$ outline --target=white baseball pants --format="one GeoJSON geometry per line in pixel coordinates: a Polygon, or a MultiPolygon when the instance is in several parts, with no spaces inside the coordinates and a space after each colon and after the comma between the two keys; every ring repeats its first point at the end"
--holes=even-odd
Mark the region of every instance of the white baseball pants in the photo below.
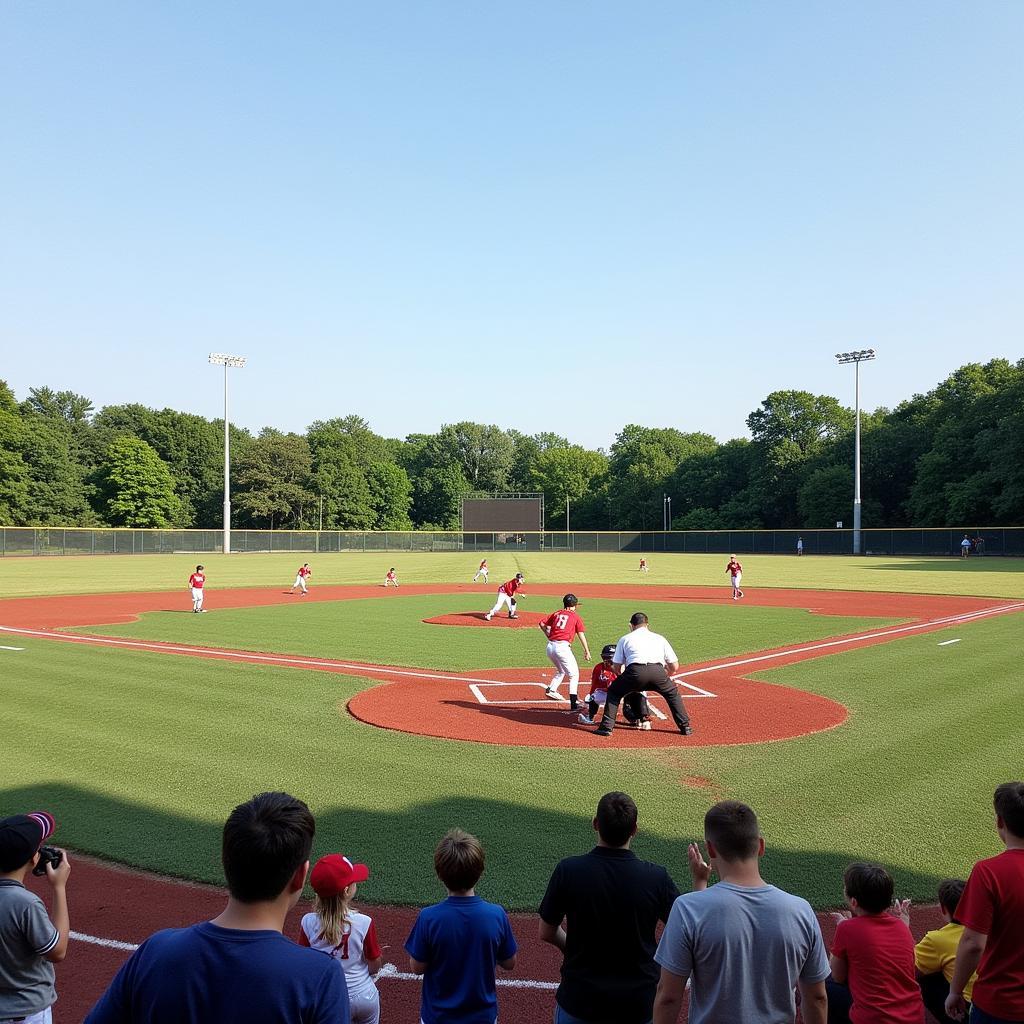
{"type": "Polygon", "coordinates": [[[556,673],[549,685],[550,689],[557,690],[563,680],[568,678],[570,695],[578,694],[579,676],[579,668],[570,643],[566,641],[549,641],[546,647],[546,652],[549,659],[555,667],[556,673]]]}
{"type": "Polygon", "coordinates": [[[350,1015],[351,1024],[379,1024],[380,1016],[380,1002],[378,990],[372,981],[357,988],[350,988],[348,993],[349,997],[350,1015]]]}
{"type": "Polygon", "coordinates": [[[510,613],[515,613],[515,607],[514,599],[510,597],[505,591],[499,589],[497,597],[497,602],[488,614],[492,616],[496,614],[506,605],[509,609],[510,613]]]}
{"type": "Polygon", "coordinates": [[[297,587],[301,588],[302,593],[306,593],[308,589],[305,577],[298,575],[291,589],[293,590],[297,587]]]}
{"type": "Polygon", "coordinates": [[[193,602],[193,607],[194,611],[202,610],[204,596],[204,592],[203,588],[196,588],[194,587],[190,589],[193,602]]]}

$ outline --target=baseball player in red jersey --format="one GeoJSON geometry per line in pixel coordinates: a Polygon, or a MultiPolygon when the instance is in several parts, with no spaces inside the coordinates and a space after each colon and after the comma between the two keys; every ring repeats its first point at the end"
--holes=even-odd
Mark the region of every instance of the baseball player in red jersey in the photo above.
{"type": "Polygon", "coordinates": [[[300,588],[300,596],[304,596],[308,593],[307,580],[311,573],[309,563],[305,563],[298,569],[296,578],[294,583],[290,589],[290,593],[294,592],[296,588],[300,588]]]}
{"type": "Polygon", "coordinates": [[[485,619],[489,622],[497,612],[505,605],[509,608],[508,618],[516,619],[517,599],[526,595],[520,592],[525,579],[521,571],[512,579],[503,584],[498,590],[496,605],[486,614],[485,619]]]}
{"type": "Polygon", "coordinates": [[[641,558],[639,565],[639,571],[646,573],[649,572],[649,569],[646,558],[641,558]]]}
{"type": "Polygon", "coordinates": [[[399,584],[397,580],[396,571],[394,567],[391,567],[386,574],[385,580],[383,585],[385,588],[391,585],[398,588],[399,584]]]}
{"type": "Polygon", "coordinates": [[[194,613],[200,613],[204,611],[203,606],[205,579],[204,565],[197,565],[195,571],[189,576],[188,587],[191,592],[194,613]]]}
{"type": "Polygon", "coordinates": [[[487,560],[483,559],[480,563],[479,567],[471,582],[476,582],[481,575],[486,585],[488,580],[489,570],[487,560]]]}
{"type": "Polygon", "coordinates": [[[730,560],[726,568],[726,572],[730,574],[732,589],[732,599],[737,600],[744,597],[744,593],[740,587],[742,576],[742,565],[737,560],[735,555],[731,555],[730,560]]]}
{"type": "Polygon", "coordinates": [[[570,711],[576,711],[578,700],[579,668],[572,650],[572,644],[576,635],[580,637],[586,661],[592,660],[583,622],[576,611],[578,600],[574,594],[569,593],[564,596],[562,610],[554,612],[540,623],[539,627],[548,639],[545,652],[557,671],[544,695],[554,700],[562,700],[558,689],[564,679],[568,678],[570,711]]]}
{"type": "MultiPolygon", "coordinates": [[[[591,686],[587,701],[588,711],[578,716],[579,723],[586,725],[596,724],[598,711],[607,699],[607,690],[618,676],[614,666],[615,644],[604,645],[601,652],[602,662],[594,667],[591,679],[591,686]]],[[[623,698],[623,712],[626,723],[642,730],[650,730],[650,708],[643,692],[631,692],[623,698]]]]}

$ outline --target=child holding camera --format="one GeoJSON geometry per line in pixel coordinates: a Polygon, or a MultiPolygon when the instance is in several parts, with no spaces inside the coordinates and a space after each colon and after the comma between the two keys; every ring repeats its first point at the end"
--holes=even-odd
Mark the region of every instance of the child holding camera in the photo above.
{"type": "Polygon", "coordinates": [[[54,830],[54,818],[45,811],[0,819],[0,1021],[14,1019],[29,1024],[51,1024],[51,1005],[56,1001],[54,964],[66,957],[70,928],[66,889],[70,868],[66,852],[42,845],[54,830]],[[54,921],[50,919],[42,900],[24,887],[24,879],[30,870],[37,875],[45,875],[53,889],[54,921]]]}

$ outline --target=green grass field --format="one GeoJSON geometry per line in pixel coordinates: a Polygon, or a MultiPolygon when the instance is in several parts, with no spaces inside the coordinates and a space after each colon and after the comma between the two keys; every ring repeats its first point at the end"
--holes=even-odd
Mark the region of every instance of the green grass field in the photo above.
{"type": "MultiPolygon", "coordinates": [[[[26,650],[0,653],[0,747],[4,772],[0,815],[43,806],[61,819],[60,841],[80,850],[174,875],[219,882],[219,829],[230,807],[262,788],[285,788],[305,798],[318,816],[317,854],[340,848],[372,865],[367,900],[417,904],[437,898],[430,853],[439,834],[455,823],[478,833],[488,848],[487,894],[517,909],[534,909],[555,860],[590,846],[593,808],[603,791],[621,787],[635,796],[642,812],[637,851],[666,865],[686,885],[685,849],[710,802],[727,796],[747,800],[760,812],[769,850],[765,872],[775,881],[826,907],[840,902],[842,866],[855,857],[879,858],[896,872],[901,894],[931,900],[938,878],[965,873],[974,859],[997,848],[989,805],[995,783],[1021,776],[1019,613],[757,674],[757,678],[823,694],[847,705],[851,719],[837,730],[785,742],[741,747],[589,751],[511,748],[414,737],[364,726],[344,713],[345,700],[375,682],[328,674],[29,640],[4,640],[26,650]]],[[[424,616],[474,607],[465,596],[383,594],[377,599],[191,614],[157,613],[110,633],[453,669],[544,664],[540,633],[424,626],[424,616]]],[[[658,583],[718,583],[718,558],[653,557],[649,612],[690,662],[863,628],[880,620],[817,617],[789,609],[657,603],[658,583]]],[[[825,574],[846,589],[922,590],[1024,597],[1022,565],[994,560],[927,568],[862,560],[744,558],[749,586],[826,586],[825,574]]],[[[0,563],[13,594],[183,588],[178,556],[11,561],[0,563]]],[[[493,558],[492,580],[519,567],[537,581],[639,583],[631,555],[493,558]]],[[[238,556],[206,561],[212,583],[290,585],[297,558],[238,556]]],[[[473,556],[428,555],[393,560],[407,581],[466,581],[475,567],[473,556]]],[[[316,571],[316,582],[372,582],[389,557],[342,555],[316,571]]],[[[589,600],[583,608],[593,648],[619,634],[632,603],[589,600]]],[[[546,610],[551,599],[534,598],[529,610],[546,610]]]]}

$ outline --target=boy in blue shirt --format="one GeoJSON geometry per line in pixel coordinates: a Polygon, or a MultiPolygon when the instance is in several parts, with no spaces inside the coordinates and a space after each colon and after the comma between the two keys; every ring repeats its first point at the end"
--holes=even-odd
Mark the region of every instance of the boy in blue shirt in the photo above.
{"type": "Polygon", "coordinates": [[[435,851],[434,862],[436,873],[448,892],[446,900],[421,911],[405,944],[412,972],[424,975],[420,1013],[423,1024],[494,1024],[497,1018],[495,966],[511,972],[515,967],[517,947],[507,914],[501,906],[485,901],[475,894],[475,886],[484,870],[484,852],[477,838],[459,829],[453,829],[442,838],[435,851]]]}

